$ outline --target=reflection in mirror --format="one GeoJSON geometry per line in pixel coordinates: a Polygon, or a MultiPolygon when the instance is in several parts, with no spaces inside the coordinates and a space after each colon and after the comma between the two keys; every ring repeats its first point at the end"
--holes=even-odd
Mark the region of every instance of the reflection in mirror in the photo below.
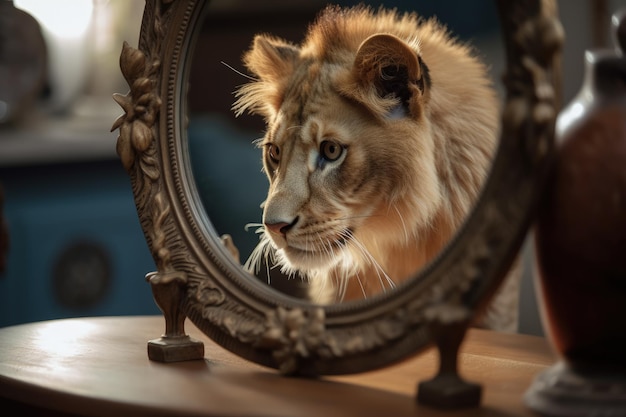
{"type": "MultiPolygon", "coordinates": [[[[190,73],[188,139],[193,174],[203,205],[218,234],[231,234],[244,262],[262,280],[284,292],[323,303],[360,299],[391,289],[423,267],[443,249],[467,215],[487,173],[495,147],[499,110],[492,74],[499,74],[502,59],[495,9],[491,1],[451,0],[418,4],[423,17],[435,16],[447,25],[449,31],[429,22],[418,27],[416,20],[366,12],[337,13],[330,9],[308,33],[307,29],[324,7],[323,2],[275,2],[252,9],[218,1],[212,3],[197,42],[190,73]],[[390,32],[395,36],[367,36],[390,32]],[[344,25],[328,24],[343,19],[344,25]],[[257,33],[271,33],[255,39],[257,33]],[[469,40],[477,49],[465,45],[469,40]]],[[[395,1],[399,16],[413,8],[415,2],[395,1]]],[[[351,7],[353,2],[342,1],[340,6],[351,7]]],[[[368,2],[377,11],[379,2],[368,2]]]]}

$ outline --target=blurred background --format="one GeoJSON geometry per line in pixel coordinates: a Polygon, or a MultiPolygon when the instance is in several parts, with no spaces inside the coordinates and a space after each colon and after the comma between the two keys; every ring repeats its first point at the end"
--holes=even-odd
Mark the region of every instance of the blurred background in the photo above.
{"type": "MultiPolygon", "coordinates": [[[[144,276],[155,268],[138,221],[129,180],[115,153],[117,132],[109,132],[114,120],[123,112],[110,96],[116,92],[125,93],[129,90],[119,71],[119,56],[124,39],[136,47],[145,0],[0,0],[0,199],[9,243],[7,251],[0,243],[0,326],[50,319],[77,316],[159,314],[144,276]]],[[[257,242],[255,227],[244,227],[261,221],[260,205],[266,193],[267,181],[261,171],[260,152],[250,143],[263,135],[264,123],[259,117],[245,116],[235,118],[230,108],[234,100],[233,91],[247,80],[231,68],[244,72],[240,56],[250,45],[254,34],[264,31],[297,43],[301,41],[309,24],[326,2],[319,0],[268,0],[260,3],[241,0],[214,0],[199,32],[196,48],[189,56],[188,129],[189,157],[198,194],[218,234],[231,233],[245,258],[257,242]]],[[[459,38],[473,43],[488,63],[497,86],[504,69],[500,30],[492,0],[388,0],[363,3],[416,11],[425,17],[436,16],[459,38]]],[[[567,36],[563,59],[563,103],[575,96],[582,81],[584,49],[611,47],[610,14],[626,5],[626,0],[561,0],[559,10],[567,36]]],[[[521,292],[520,333],[542,334],[532,280],[532,246],[527,242],[524,249],[524,279],[521,292]]],[[[345,0],[334,3],[347,6],[359,3],[345,0]]]]}

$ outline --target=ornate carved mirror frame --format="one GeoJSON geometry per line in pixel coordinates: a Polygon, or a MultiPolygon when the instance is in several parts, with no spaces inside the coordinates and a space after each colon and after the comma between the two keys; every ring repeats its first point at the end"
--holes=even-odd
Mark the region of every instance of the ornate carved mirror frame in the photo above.
{"type": "Polygon", "coordinates": [[[149,342],[149,358],[168,362],[203,357],[203,346],[184,335],[185,317],[220,345],[246,359],[287,373],[320,375],[361,372],[391,364],[419,352],[435,342],[441,351],[441,375],[456,372],[456,351],[474,314],[486,304],[506,273],[523,243],[551,160],[554,122],[558,104],[554,65],[563,37],[554,9],[538,0],[496,0],[506,49],[507,69],[504,79],[507,92],[498,151],[481,198],[457,236],[434,262],[398,290],[358,303],[324,306],[313,305],[281,294],[250,278],[228,253],[203,210],[192,178],[186,140],[186,82],[195,38],[208,2],[197,0],[147,0],[137,50],[125,43],[120,60],[122,72],[131,89],[127,95],[114,95],[125,112],[112,127],[120,130],[116,149],[131,179],[139,218],[158,270],[147,275],[157,303],[165,315],[166,327],[163,337],[149,342]]]}

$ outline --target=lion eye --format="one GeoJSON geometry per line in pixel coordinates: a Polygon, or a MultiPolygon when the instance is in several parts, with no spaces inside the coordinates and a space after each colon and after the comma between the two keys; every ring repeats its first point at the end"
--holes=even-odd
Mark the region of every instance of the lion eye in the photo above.
{"type": "Polygon", "coordinates": [[[266,145],[266,148],[268,156],[272,163],[277,164],[279,163],[280,159],[280,148],[274,144],[271,143],[266,145]]]}
{"type": "Polygon", "coordinates": [[[344,147],[337,143],[332,141],[323,141],[320,145],[320,155],[325,161],[332,162],[338,160],[342,155],[344,151],[344,147]]]}

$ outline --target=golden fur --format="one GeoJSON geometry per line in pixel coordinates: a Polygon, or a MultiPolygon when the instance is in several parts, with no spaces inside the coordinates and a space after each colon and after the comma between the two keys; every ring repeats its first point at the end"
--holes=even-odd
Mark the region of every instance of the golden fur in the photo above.
{"type": "Polygon", "coordinates": [[[265,117],[268,131],[258,145],[264,149],[264,165],[270,184],[263,215],[265,234],[247,265],[252,269],[262,256],[271,255],[287,274],[297,271],[311,280],[313,301],[323,302],[362,298],[378,293],[408,278],[440,252],[464,220],[478,194],[489,169],[498,131],[498,102],[485,67],[468,46],[455,41],[439,23],[409,14],[359,7],[348,9],[329,7],[320,14],[300,46],[266,35],[258,35],[243,60],[256,79],[238,89],[234,111],[258,113],[265,117]]]}

